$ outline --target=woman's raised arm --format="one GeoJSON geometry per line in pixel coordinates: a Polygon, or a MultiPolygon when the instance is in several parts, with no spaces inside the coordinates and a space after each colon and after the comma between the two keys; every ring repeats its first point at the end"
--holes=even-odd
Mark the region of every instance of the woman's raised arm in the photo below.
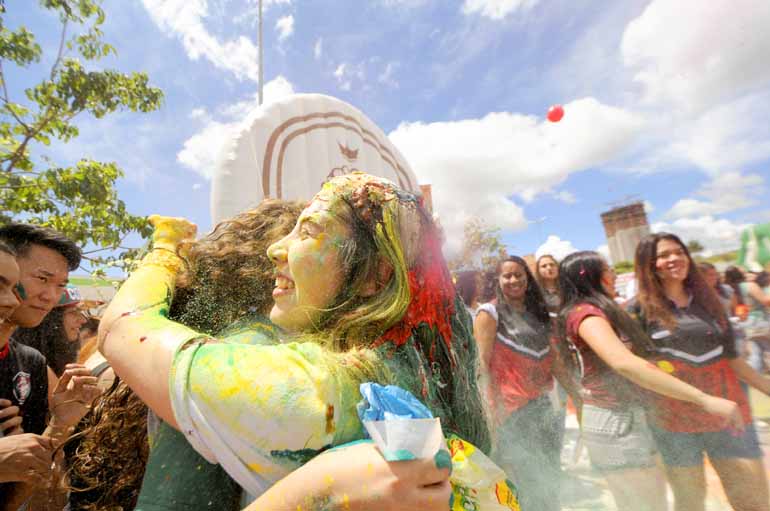
{"type": "Polygon", "coordinates": [[[178,251],[185,243],[193,240],[196,230],[195,225],[183,219],[152,216],[149,221],[154,225],[153,248],[145,257],[137,268],[123,284],[105,312],[99,327],[99,349],[110,363],[116,373],[161,417],[172,425],[176,424],[169,397],[169,375],[174,354],[183,343],[202,334],[169,320],[167,315],[175,286],[176,276],[183,263],[178,251]]]}

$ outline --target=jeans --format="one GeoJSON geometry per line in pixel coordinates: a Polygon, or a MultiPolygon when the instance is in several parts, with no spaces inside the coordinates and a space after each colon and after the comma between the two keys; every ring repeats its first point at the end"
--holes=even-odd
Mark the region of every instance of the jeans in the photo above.
{"type": "Polygon", "coordinates": [[[560,509],[559,496],[561,472],[560,458],[561,450],[561,437],[551,402],[547,394],[531,401],[521,408],[511,413],[497,430],[496,441],[491,457],[515,483],[519,492],[519,501],[523,511],[556,511],[560,509]]]}

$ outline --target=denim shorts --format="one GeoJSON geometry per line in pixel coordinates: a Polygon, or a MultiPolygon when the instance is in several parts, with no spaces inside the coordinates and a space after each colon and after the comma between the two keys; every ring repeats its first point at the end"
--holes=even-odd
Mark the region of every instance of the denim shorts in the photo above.
{"type": "Polygon", "coordinates": [[[603,472],[636,468],[646,468],[655,466],[657,449],[647,422],[645,412],[641,407],[632,407],[622,410],[613,410],[584,404],[582,411],[581,434],[593,467],[603,472]]]}
{"type": "Polygon", "coordinates": [[[667,466],[682,467],[698,466],[702,464],[704,451],[712,459],[739,458],[757,459],[762,457],[762,452],[753,423],[749,423],[741,434],[736,435],[726,429],[715,432],[694,433],[672,432],[652,426],[652,432],[664,462],[667,466]]]}

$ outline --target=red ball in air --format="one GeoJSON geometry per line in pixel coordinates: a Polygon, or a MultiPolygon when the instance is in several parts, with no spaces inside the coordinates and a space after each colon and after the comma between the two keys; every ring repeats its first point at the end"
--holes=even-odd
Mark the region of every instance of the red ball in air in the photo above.
{"type": "Polygon", "coordinates": [[[564,108],[560,105],[552,105],[548,110],[547,115],[547,119],[551,122],[559,122],[563,118],[564,114],[564,108]]]}

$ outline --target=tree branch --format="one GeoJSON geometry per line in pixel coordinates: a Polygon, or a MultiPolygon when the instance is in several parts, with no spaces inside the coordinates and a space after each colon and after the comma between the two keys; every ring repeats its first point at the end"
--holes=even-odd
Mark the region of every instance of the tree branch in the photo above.
{"type": "Polygon", "coordinates": [[[3,96],[6,103],[10,103],[8,91],[6,82],[2,66],[2,59],[0,59],[0,81],[2,84],[3,96]]]}
{"type": "MultiPolygon", "coordinates": [[[[8,91],[4,73],[2,66],[2,61],[0,58],[0,83],[2,83],[2,87],[3,95],[2,99],[7,106],[11,104],[8,91]]],[[[25,130],[29,131],[29,127],[9,106],[8,110],[12,116],[25,130]]]]}
{"type": "Polygon", "coordinates": [[[52,66],[50,74],[50,79],[53,80],[57,69],[60,63],[63,56],[65,44],[66,32],[68,20],[65,18],[62,23],[62,28],[57,56],[52,66]]]}
{"type": "Polygon", "coordinates": [[[10,173],[16,165],[23,155],[29,142],[46,127],[48,123],[54,118],[54,112],[49,112],[48,116],[44,118],[42,122],[33,130],[27,127],[27,132],[20,146],[15,150],[7,168],[3,169],[6,173],[10,173]]]}
{"type": "Polygon", "coordinates": [[[122,246],[123,243],[130,233],[130,232],[124,234],[124,236],[115,244],[111,246],[99,248],[87,251],[81,252],[85,255],[88,254],[92,254],[100,252],[107,250],[112,250],[121,249],[128,250],[131,248],[122,246]]]}
{"type": "Polygon", "coordinates": [[[22,185],[0,185],[0,190],[16,190],[28,188],[41,188],[43,187],[39,184],[26,184],[22,185]]]}

